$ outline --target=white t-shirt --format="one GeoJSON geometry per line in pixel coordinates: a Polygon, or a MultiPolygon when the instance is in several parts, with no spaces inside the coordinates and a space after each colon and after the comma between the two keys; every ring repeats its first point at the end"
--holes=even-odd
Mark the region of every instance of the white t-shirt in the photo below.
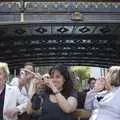
{"type": "MultiPolygon", "coordinates": [[[[14,77],[11,82],[10,85],[19,87],[19,78],[18,77],[14,77]]],[[[24,87],[22,87],[21,91],[20,89],[21,93],[22,95],[23,93],[23,95],[28,97],[28,93],[26,88],[24,87]]]]}

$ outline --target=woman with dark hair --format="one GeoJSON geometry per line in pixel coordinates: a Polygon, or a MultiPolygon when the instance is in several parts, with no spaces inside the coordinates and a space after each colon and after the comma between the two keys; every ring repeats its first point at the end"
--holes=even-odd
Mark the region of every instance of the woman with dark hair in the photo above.
{"type": "Polygon", "coordinates": [[[75,120],[75,119],[72,114],[76,109],[77,107],[77,94],[73,89],[73,83],[71,78],[70,73],[67,67],[63,65],[59,64],[51,68],[49,72],[50,76],[49,80],[48,78],[45,78],[44,81],[44,85],[46,86],[43,93],[43,90],[41,95],[41,92],[34,94],[31,101],[32,103],[32,108],[35,110],[39,109],[38,107],[39,105],[42,106],[42,109],[39,115],[39,119],[42,120],[75,120]],[[41,105],[40,102],[37,101],[41,101],[41,105]]]}

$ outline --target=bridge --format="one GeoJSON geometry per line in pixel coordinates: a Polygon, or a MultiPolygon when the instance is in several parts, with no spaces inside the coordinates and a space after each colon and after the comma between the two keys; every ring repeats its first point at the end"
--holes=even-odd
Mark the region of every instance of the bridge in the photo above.
{"type": "Polygon", "coordinates": [[[120,30],[120,2],[109,0],[104,0],[104,2],[93,0],[83,0],[71,1],[63,0],[65,1],[59,0],[60,1],[54,0],[49,0],[46,2],[39,0],[31,1],[33,0],[19,0],[21,1],[15,0],[11,0],[5,1],[0,2],[0,61],[4,61],[8,63],[10,67],[16,69],[20,67],[24,62],[31,61],[35,63],[35,65],[42,65],[40,66],[52,65],[58,63],[66,63],[69,65],[80,65],[93,66],[108,67],[112,65],[120,65],[120,30]]]}

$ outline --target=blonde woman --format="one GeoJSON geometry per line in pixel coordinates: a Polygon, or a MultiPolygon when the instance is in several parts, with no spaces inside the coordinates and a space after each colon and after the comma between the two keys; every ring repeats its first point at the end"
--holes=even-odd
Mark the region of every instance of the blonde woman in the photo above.
{"type": "Polygon", "coordinates": [[[90,119],[91,120],[120,120],[120,66],[112,66],[109,70],[109,71],[106,76],[105,79],[105,87],[107,91],[107,93],[99,102],[99,104],[96,115],[92,115],[90,119]]]}
{"type": "Polygon", "coordinates": [[[26,111],[28,99],[21,94],[19,89],[17,87],[8,85],[9,84],[6,84],[7,79],[8,81],[9,71],[7,63],[4,63],[0,62],[0,120],[17,120],[17,115],[20,114],[21,114],[26,111]]]}

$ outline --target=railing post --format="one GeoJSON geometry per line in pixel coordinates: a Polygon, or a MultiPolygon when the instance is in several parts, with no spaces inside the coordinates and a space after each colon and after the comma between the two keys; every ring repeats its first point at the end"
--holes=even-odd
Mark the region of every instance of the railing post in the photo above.
{"type": "Polygon", "coordinates": [[[24,22],[24,14],[25,8],[25,4],[24,0],[20,0],[21,7],[20,16],[21,14],[20,18],[20,22],[24,22]]]}

